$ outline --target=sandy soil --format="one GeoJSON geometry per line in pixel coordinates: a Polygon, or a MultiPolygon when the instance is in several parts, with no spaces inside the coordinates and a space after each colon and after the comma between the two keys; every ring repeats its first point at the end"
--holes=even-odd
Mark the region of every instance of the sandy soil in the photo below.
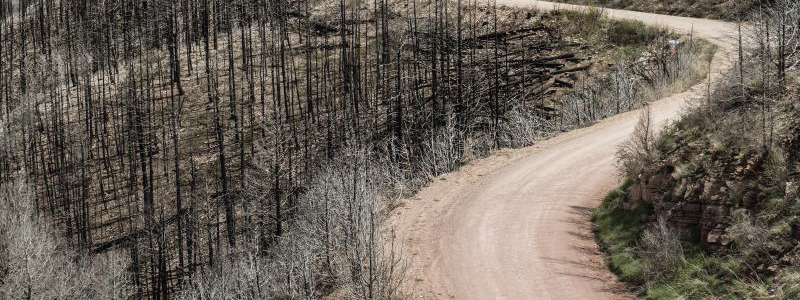
{"type": "MultiPolygon", "coordinates": [[[[500,151],[489,157],[475,161],[456,172],[441,176],[412,199],[407,199],[393,212],[389,222],[404,242],[404,253],[409,259],[409,280],[406,286],[415,299],[560,299],[633,299],[626,289],[606,267],[593,235],[589,218],[590,210],[598,205],[603,197],[619,180],[615,164],[615,153],[618,146],[630,136],[641,112],[635,111],[606,119],[593,126],[565,133],[527,148],[500,151]]],[[[658,25],[706,39],[719,45],[720,49],[712,63],[712,81],[720,78],[718,71],[730,65],[735,42],[733,25],[724,22],[658,15],[637,12],[609,10],[608,15],[614,18],[636,19],[652,25],[658,25]]],[[[655,102],[652,106],[652,118],[659,127],[677,118],[692,98],[702,97],[706,92],[705,82],[685,92],[655,102]]],[[[576,6],[535,1],[498,0],[498,4],[545,9],[572,9],[576,6]]]]}

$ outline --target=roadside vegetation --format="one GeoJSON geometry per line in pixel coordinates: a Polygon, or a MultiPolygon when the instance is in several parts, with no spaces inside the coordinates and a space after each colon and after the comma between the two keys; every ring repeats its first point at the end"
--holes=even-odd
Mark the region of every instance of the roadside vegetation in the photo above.
{"type": "Polygon", "coordinates": [[[797,43],[788,33],[794,31],[800,18],[800,8],[795,1],[777,1],[750,18],[751,31],[743,31],[740,61],[729,70],[711,88],[708,95],[696,100],[686,115],[660,133],[652,132],[648,113],[644,112],[634,135],[619,150],[620,168],[627,181],[611,193],[593,215],[599,243],[608,252],[608,263],[614,271],[644,297],[650,299],[800,299],[800,200],[797,186],[800,181],[799,155],[800,119],[797,43]]]}
{"type": "MultiPolygon", "coordinates": [[[[654,216],[652,205],[644,204],[632,210],[623,208],[626,195],[625,190],[630,187],[628,182],[610,193],[599,208],[594,211],[592,216],[598,241],[603,249],[608,253],[607,261],[609,266],[623,281],[631,285],[637,293],[647,299],[667,300],[672,299],[795,299],[800,296],[800,288],[797,271],[788,271],[780,278],[769,276],[747,275],[754,261],[745,256],[712,253],[698,244],[681,240],[678,232],[664,219],[653,220],[654,216]],[[787,281],[778,284],[777,280],[787,281]]],[[[772,238],[764,228],[754,228],[752,224],[742,223],[737,229],[750,231],[739,238],[746,239],[751,238],[765,239],[772,238]]],[[[753,245],[751,249],[742,251],[752,251],[760,247],[753,245]]]]}

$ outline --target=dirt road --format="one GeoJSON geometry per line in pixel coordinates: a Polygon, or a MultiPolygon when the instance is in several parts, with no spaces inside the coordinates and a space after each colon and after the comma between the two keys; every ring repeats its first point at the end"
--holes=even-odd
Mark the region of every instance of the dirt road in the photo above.
{"type": "MultiPolygon", "coordinates": [[[[615,153],[618,145],[629,137],[641,112],[631,112],[610,118],[590,127],[565,133],[527,148],[502,151],[487,158],[475,161],[456,172],[442,176],[395,211],[390,221],[405,242],[404,252],[410,259],[410,278],[408,284],[416,299],[472,299],[481,300],[504,299],[514,300],[531,299],[616,299],[633,298],[624,292],[624,288],[606,268],[591,231],[589,212],[618,181],[615,165],[615,153]]],[[[625,11],[609,10],[608,15],[614,18],[634,19],[688,33],[693,28],[694,35],[715,42],[721,49],[712,62],[712,78],[719,78],[718,70],[730,65],[735,42],[733,25],[721,22],[625,11]]],[[[700,84],[689,91],[660,100],[652,105],[653,119],[659,127],[676,118],[687,104],[686,100],[706,94],[706,84],[700,84]]],[[[575,7],[535,1],[498,0],[498,4],[546,9],[575,7]]]]}

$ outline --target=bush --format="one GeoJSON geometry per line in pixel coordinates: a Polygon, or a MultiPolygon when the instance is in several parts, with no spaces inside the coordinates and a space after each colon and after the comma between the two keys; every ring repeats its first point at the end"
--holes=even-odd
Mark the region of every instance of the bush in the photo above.
{"type": "MultiPolygon", "coordinates": [[[[593,218],[597,238],[600,245],[608,254],[607,263],[622,281],[635,285],[646,299],[719,299],[719,295],[727,295],[728,299],[750,299],[746,295],[755,295],[761,283],[757,281],[742,281],[738,276],[742,271],[742,264],[737,257],[706,255],[701,249],[694,247],[685,247],[678,238],[677,234],[665,220],[660,220],[650,228],[644,228],[653,212],[651,207],[642,204],[634,211],[625,211],[618,202],[624,197],[624,190],[616,189],[609,194],[601,206],[593,212],[593,218]]],[[[792,291],[789,287],[785,287],[787,293],[792,291]]]]}
{"type": "Polygon", "coordinates": [[[523,106],[518,106],[508,112],[505,117],[507,121],[503,123],[500,135],[501,145],[508,146],[516,148],[529,146],[558,130],[557,124],[543,116],[539,113],[530,109],[527,109],[523,106]]]}
{"type": "Polygon", "coordinates": [[[650,278],[655,278],[661,276],[668,276],[674,271],[678,269],[686,263],[684,255],[684,251],[676,231],[668,225],[664,218],[659,218],[653,227],[649,228],[643,232],[639,248],[639,255],[643,260],[647,262],[647,272],[650,278]]]}
{"type": "Polygon", "coordinates": [[[608,30],[608,42],[615,45],[622,46],[635,46],[644,45],[652,42],[658,36],[658,32],[640,21],[622,20],[618,21],[612,22],[608,30]]]}
{"type": "Polygon", "coordinates": [[[33,190],[21,178],[13,181],[0,185],[0,299],[124,299],[131,293],[126,268],[128,263],[124,256],[114,250],[101,255],[78,255],[67,250],[57,231],[50,226],[50,220],[39,217],[35,207],[33,190]]]}
{"type": "MultiPolygon", "coordinates": [[[[375,155],[363,150],[351,149],[333,162],[321,168],[309,185],[307,192],[298,199],[291,225],[283,235],[273,238],[277,241],[266,255],[258,243],[238,253],[226,253],[224,267],[209,270],[200,274],[185,286],[179,296],[183,299],[316,299],[330,294],[332,299],[356,299],[387,300],[399,297],[400,288],[405,272],[405,266],[393,235],[384,231],[385,210],[391,200],[382,191],[387,183],[398,184],[386,178],[397,173],[393,165],[384,165],[385,161],[374,159],[375,155]]],[[[269,211],[255,211],[254,219],[266,219],[271,216],[269,211]]],[[[248,240],[259,241],[263,236],[254,236],[248,240]]]]}
{"type": "Polygon", "coordinates": [[[642,113],[641,117],[634,130],[634,132],[630,139],[622,144],[618,150],[617,155],[621,171],[629,178],[638,178],[640,174],[644,173],[649,166],[653,163],[655,156],[656,139],[651,118],[651,112],[648,106],[642,113]]]}

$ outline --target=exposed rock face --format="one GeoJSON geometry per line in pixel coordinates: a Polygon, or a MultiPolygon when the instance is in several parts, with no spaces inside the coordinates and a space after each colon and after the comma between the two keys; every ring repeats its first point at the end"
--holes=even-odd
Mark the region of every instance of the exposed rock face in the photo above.
{"type": "Polygon", "coordinates": [[[649,203],[654,209],[653,218],[664,218],[687,237],[706,244],[710,250],[724,251],[732,244],[727,230],[730,225],[733,212],[741,208],[750,208],[769,191],[765,190],[757,184],[765,161],[765,155],[760,152],[738,149],[731,150],[711,140],[692,132],[683,132],[679,130],[673,133],[672,142],[661,146],[660,152],[665,153],[652,168],[652,174],[642,174],[629,189],[625,209],[632,209],[643,203],[649,203]]]}

